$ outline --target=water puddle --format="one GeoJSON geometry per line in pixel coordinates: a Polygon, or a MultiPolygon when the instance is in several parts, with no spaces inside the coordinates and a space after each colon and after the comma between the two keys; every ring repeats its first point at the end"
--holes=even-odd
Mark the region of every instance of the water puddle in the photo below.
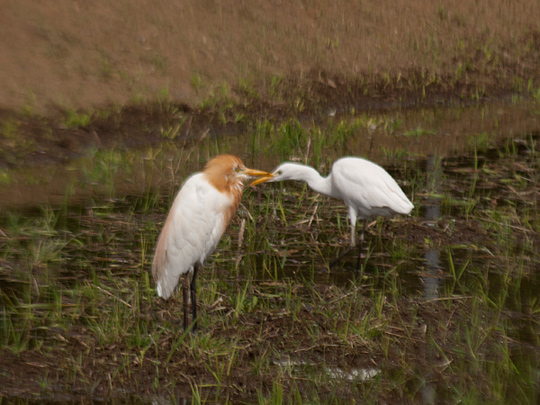
{"type": "Polygon", "coordinates": [[[273,363],[281,368],[290,370],[294,374],[300,377],[304,377],[306,374],[311,375],[319,373],[325,377],[346,382],[364,382],[372,379],[381,373],[381,370],[372,367],[362,368],[353,368],[346,370],[340,367],[324,366],[321,365],[322,361],[316,362],[301,360],[294,360],[290,358],[278,360],[273,363]]]}

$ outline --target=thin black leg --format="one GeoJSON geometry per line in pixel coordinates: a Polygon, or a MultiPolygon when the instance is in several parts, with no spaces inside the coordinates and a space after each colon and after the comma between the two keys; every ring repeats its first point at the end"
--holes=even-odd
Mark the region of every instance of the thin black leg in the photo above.
{"type": "Polygon", "coordinates": [[[362,253],[362,249],[364,240],[364,236],[366,227],[366,223],[365,219],[362,219],[363,226],[362,227],[362,231],[359,240],[358,252],[357,265],[357,270],[361,269],[360,268],[361,259],[362,253]]]}
{"type": "Polygon", "coordinates": [[[353,250],[353,248],[349,246],[341,255],[332,261],[330,262],[329,267],[331,268],[338,264],[339,262],[353,250]]]}
{"type": "Polygon", "coordinates": [[[189,304],[188,298],[188,296],[189,273],[186,273],[184,279],[182,283],[183,284],[182,288],[183,294],[184,316],[184,330],[187,330],[188,326],[188,302],[189,304]]]}
{"type": "Polygon", "coordinates": [[[197,329],[197,314],[196,293],[196,281],[197,273],[199,266],[199,264],[195,264],[193,274],[190,287],[191,291],[192,316],[193,325],[192,329],[192,333],[195,333],[197,329]]]}

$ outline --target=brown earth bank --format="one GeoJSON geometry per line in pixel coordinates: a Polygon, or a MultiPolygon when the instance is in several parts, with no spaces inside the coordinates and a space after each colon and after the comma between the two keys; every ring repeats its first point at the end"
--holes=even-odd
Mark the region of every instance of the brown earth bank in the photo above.
{"type": "Polygon", "coordinates": [[[261,2],[240,3],[232,1],[184,2],[138,2],[136,6],[128,1],[91,3],[63,0],[52,5],[25,0],[16,2],[1,0],[0,27],[0,109],[0,167],[69,159],[87,145],[106,145],[126,138],[126,144],[136,145],[163,139],[163,125],[182,113],[182,135],[200,135],[200,131],[233,132],[243,129],[250,118],[273,118],[354,108],[358,110],[477,102],[519,95],[530,96],[540,92],[540,7],[537,1],[454,2],[440,5],[425,0],[352,4],[348,2],[261,2]]]}
{"type": "Polygon", "coordinates": [[[137,100],[153,100],[157,97],[166,97],[175,102],[196,104],[206,99],[220,87],[238,87],[268,94],[273,84],[284,77],[302,83],[311,72],[330,72],[331,76],[324,84],[333,87],[333,76],[344,78],[345,83],[372,82],[373,77],[382,77],[380,84],[386,87],[394,82],[401,88],[437,85],[452,89],[455,82],[472,83],[479,89],[492,87],[513,88],[522,80],[539,77],[540,27],[540,5],[535,0],[523,0],[510,3],[503,0],[472,2],[460,0],[445,4],[427,1],[337,2],[313,1],[308,3],[273,1],[238,2],[231,0],[198,2],[194,0],[154,2],[147,0],[134,3],[127,0],[91,2],[60,0],[52,6],[46,2],[1,0],[0,33],[0,107],[42,113],[58,108],[69,110],[101,108],[110,103],[123,106],[137,100]]]}

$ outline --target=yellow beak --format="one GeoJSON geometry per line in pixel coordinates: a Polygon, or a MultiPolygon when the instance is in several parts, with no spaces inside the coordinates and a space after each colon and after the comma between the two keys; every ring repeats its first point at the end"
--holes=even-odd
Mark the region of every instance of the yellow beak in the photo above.
{"type": "Polygon", "coordinates": [[[253,186],[266,182],[270,180],[274,177],[274,175],[270,173],[265,173],[267,174],[262,176],[264,177],[260,177],[249,184],[249,186],[253,186]]]}
{"type": "Polygon", "coordinates": [[[254,177],[268,176],[272,176],[271,174],[267,172],[254,169],[247,168],[243,170],[242,169],[242,173],[249,176],[254,177]]]}

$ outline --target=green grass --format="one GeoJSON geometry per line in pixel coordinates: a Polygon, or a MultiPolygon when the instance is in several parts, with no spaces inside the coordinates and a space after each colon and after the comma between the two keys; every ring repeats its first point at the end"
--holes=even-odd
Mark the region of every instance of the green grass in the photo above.
{"type": "Polygon", "coordinates": [[[91,114],[82,112],[78,112],[73,110],[68,110],[64,119],[64,125],[68,128],[83,128],[89,125],[91,121],[91,114]]]}

